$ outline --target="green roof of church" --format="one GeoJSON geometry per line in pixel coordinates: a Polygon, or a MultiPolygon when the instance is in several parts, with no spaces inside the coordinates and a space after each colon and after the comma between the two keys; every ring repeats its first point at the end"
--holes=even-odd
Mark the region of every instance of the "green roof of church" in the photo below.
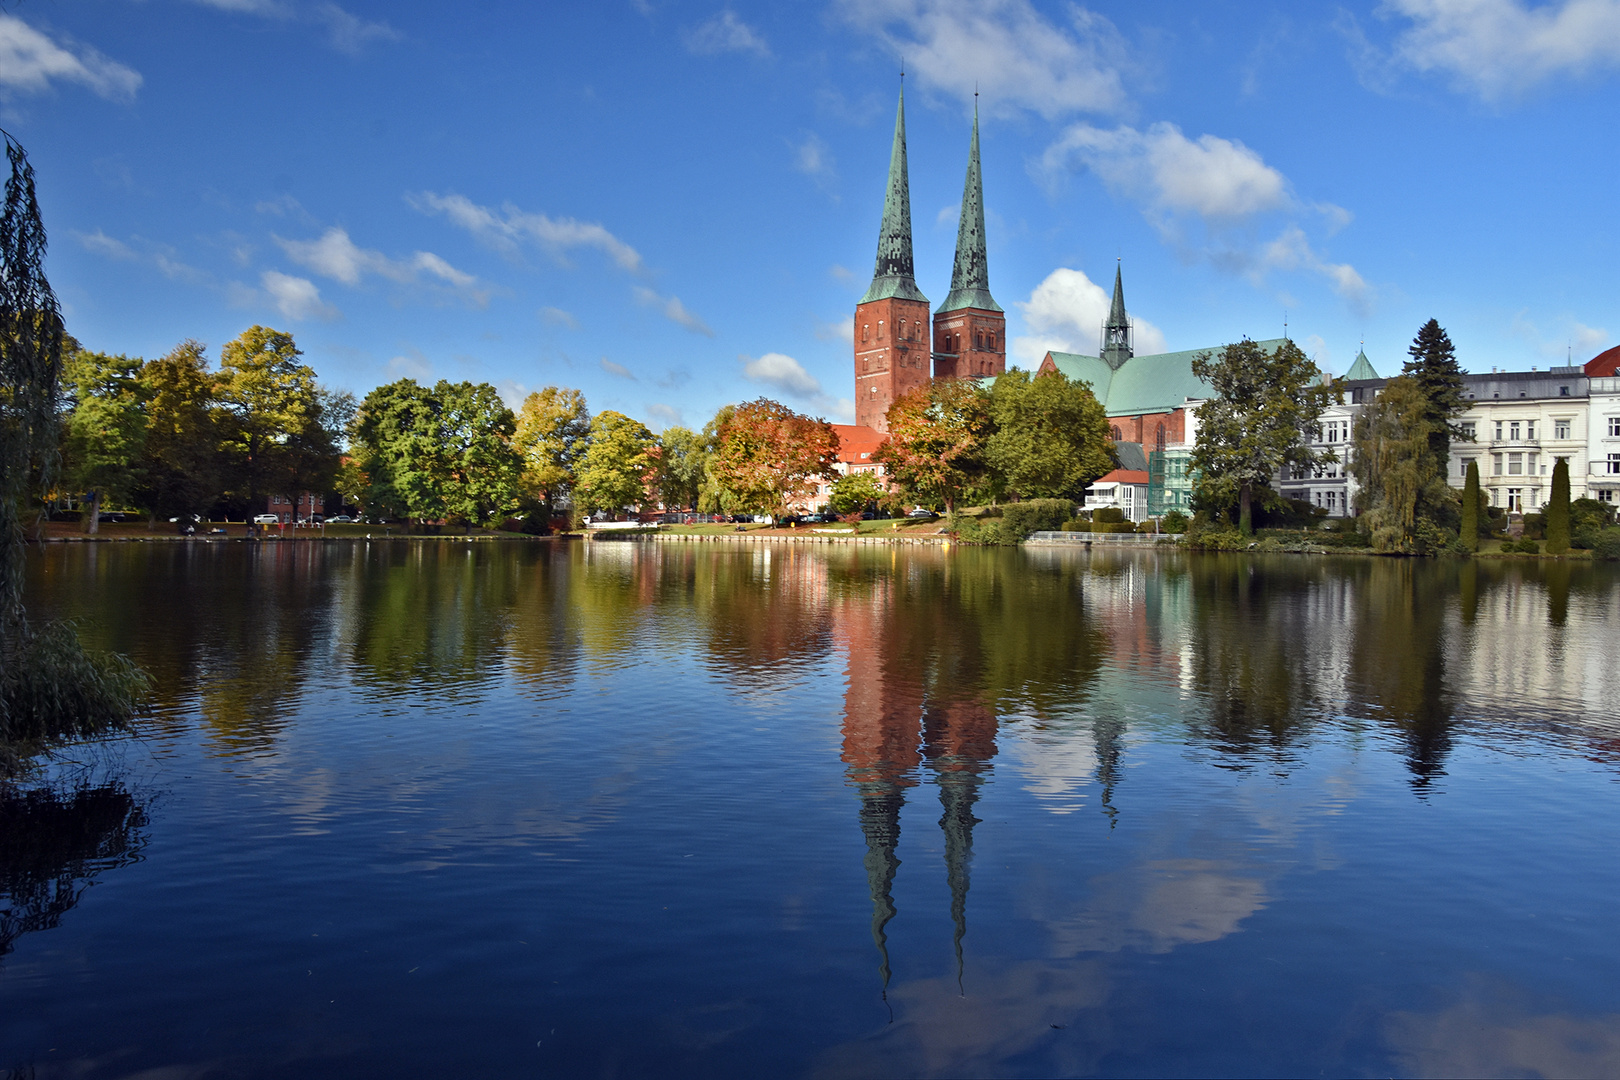
{"type": "MultiPolygon", "coordinates": [[[[1218,354],[1224,346],[1214,347],[1151,355],[1137,355],[1125,361],[1115,371],[1101,357],[1055,352],[1049,354],[1057,370],[1068,378],[1089,384],[1109,416],[1124,416],[1171,411],[1182,406],[1187,399],[1207,399],[1213,396],[1213,389],[1193,374],[1191,364],[1201,354],[1218,354]]],[[[1286,339],[1273,339],[1254,343],[1268,353],[1275,352],[1286,339]]]]}
{"type": "Polygon", "coordinates": [[[1363,351],[1359,352],[1355,361],[1344,377],[1348,381],[1375,380],[1380,378],[1363,351]]]}
{"type": "Polygon", "coordinates": [[[892,298],[928,302],[915,284],[906,146],[903,90],[902,86],[897,113],[890,167],[873,280],[860,303],[892,298]]]}
{"type": "Polygon", "coordinates": [[[999,312],[1003,311],[989,293],[977,111],[975,107],[968,166],[960,212],[959,231],[950,293],[937,311],[941,313],[968,308],[999,312]]]}

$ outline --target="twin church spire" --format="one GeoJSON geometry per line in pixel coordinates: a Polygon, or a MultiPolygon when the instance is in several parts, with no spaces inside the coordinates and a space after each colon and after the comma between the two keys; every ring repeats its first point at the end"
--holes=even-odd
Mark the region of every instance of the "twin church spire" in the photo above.
{"type": "Polygon", "coordinates": [[[903,87],[897,111],[873,280],[856,308],[854,331],[856,424],[887,433],[887,410],[899,398],[929,383],[930,378],[990,378],[1005,372],[1005,315],[989,291],[977,106],[975,108],[950,292],[941,307],[930,316],[928,301],[915,281],[903,87]]]}
{"type": "MultiPolygon", "coordinates": [[[[903,88],[898,104],[886,193],[873,280],[860,304],[893,297],[928,302],[915,283],[903,88]]],[[[944,304],[938,309],[941,313],[967,308],[1001,312],[989,292],[979,140],[978,111],[975,103],[969,158],[960,210],[959,229],[950,291],[944,304]]]]}

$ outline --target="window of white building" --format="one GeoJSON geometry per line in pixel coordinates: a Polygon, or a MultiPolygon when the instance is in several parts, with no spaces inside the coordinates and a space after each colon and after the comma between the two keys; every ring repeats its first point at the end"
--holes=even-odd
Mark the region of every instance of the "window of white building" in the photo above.
{"type": "Polygon", "coordinates": [[[1608,418],[1608,437],[1620,437],[1620,416],[1612,416],[1608,418]]]}
{"type": "Polygon", "coordinates": [[[1499,453],[1492,454],[1493,462],[1493,475],[1498,476],[1503,475],[1503,454],[1499,453]]]}
{"type": "Polygon", "coordinates": [[[1538,475],[1538,455],[1530,452],[1527,456],[1527,475],[1538,475]]]}
{"type": "Polygon", "coordinates": [[[1472,421],[1465,421],[1460,424],[1464,438],[1471,441],[1476,438],[1476,422],[1472,421]]]}
{"type": "Polygon", "coordinates": [[[1502,421],[1497,421],[1495,424],[1495,441],[1502,441],[1503,437],[1504,425],[1502,421]]]}
{"type": "Polygon", "coordinates": [[[1520,440],[1521,423],[1517,422],[1509,422],[1509,440],[1516,442],[1520,440]]]}
{"type": "Polygon", "coordinates": [[[1533,442],[1536,438],[1536,424],[1534,420],[1526,422],[1526,439],[1533,442]]]}
{"type": "Polygon", "coordinates": [[[1507,455],[1508,464],[1507,475],[1524,475],[1524,455],[1521,453],[1511,453],[1507,455]]]}
{"type": "Polygon", "coordinates": [[[1558,440],[1568,440],[1571,436],[1571,422],[1567,419],[1555,419],[1554,424],[1554,438],[1558,440]]]}
{"type": "Polygon", "coordinates": [[[1607,473],[1613,475],[1620,475],[1620,454],[1611,453],[1607,457],[1607,473]]]}
{"type": "Polygon", "coordinates": [[[1507,500],[1506,509],[1511,513],[1522,512],[1523,506],[1522,489],[1518,488],[1509,488],[1507,491],[1507,500]]]}

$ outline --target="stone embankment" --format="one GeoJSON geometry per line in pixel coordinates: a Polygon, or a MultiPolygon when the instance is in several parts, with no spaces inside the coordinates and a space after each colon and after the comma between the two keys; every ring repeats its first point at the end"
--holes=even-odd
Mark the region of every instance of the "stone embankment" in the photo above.
{"type": "MultiPolygon", "coordinates": [[[[662,542],[754,543],[759,542],[798,544],[919,545],[941,545],[950,543],[952,538],[945,535],[917,536],[894,536],[804,532],[800,533],[763,532],[753,531],[739,534],[688,534],[656,533],[646,534],[638,538],[662,542]]],[[[638,537],[622,537],[629,541],[638,537]]],[[[595,537],[600,541],[609,537],[595,537]]]]}

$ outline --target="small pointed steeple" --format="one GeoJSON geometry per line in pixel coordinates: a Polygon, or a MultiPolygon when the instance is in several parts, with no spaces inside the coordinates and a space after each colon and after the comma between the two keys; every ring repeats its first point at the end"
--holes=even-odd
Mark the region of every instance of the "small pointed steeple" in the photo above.
{"type": "Polygon", "coordinates": [[[1375,380],[1380,377],[1372,366],[1363,349],[1359,352],[1354,362],[1345,375],[1345,379],[1350,381],[1369,380],[1375,380]]]}
{"type": "Polygon", "coordinates": [[[1102,332],[1101,356],[1109,365],[1111,369],[1116,370],[1133,356],[1131,328],[1126,312],[1123,293],[1121,268],[1117,265],[1112,301],[1109,315],[1102,332]]]}
{"type": "Polygon", "coordinates": [[[887,188],[873,280],[860,303],[892,298],[928,302],[914,282],[914,271],[905,128],[903,86],[897,111],[887,188]]]}
{"type": "Polygon", "coordinates": [[[945,312],[966,308],[1002,312],[989,293],[977,108],[976,102],[970,147],[970,154],[960,211],[959,231],[950,293],[937,312],[945,312]]]}

